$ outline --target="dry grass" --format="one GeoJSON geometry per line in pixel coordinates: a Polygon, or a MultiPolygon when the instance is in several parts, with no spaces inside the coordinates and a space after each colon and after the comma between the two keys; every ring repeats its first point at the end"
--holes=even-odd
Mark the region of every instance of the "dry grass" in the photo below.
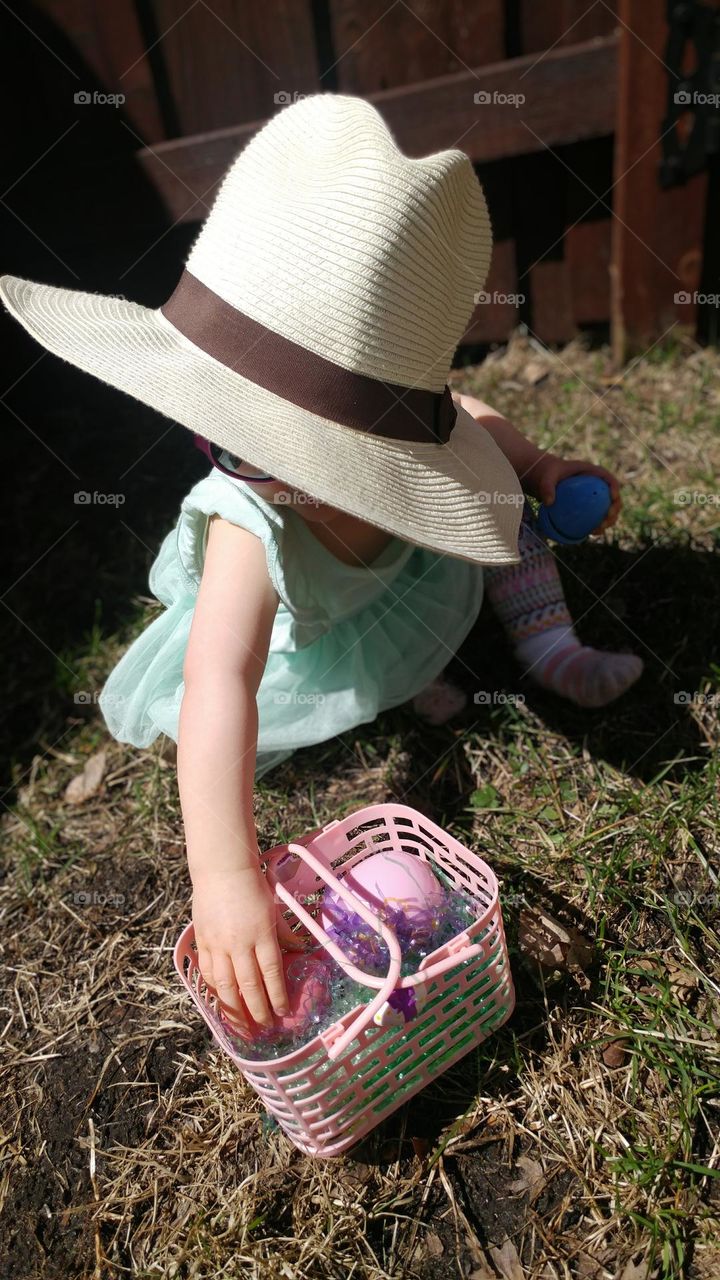
{"type": "MultiPolygon", "coordinates": [[[[92,706],[54,749],[38,726],[38,751],[27,771],[17,767],[17,803],[4,814],[2,1131],[4,1140],[0,1250],[3,1278],[137,1276],[379,1280],[457,1276],[647,1280],[652,1276],[712,1280],[720,1273],[718,1173],[718,848],[718,704],[676,705],[672,691],[718,688],[717,521],[708,505],[674,503],[674,490],[708,490],[719,452],[718,356],[680,350],[638,363],[616,386],[605,380],[605,355],[575,347],[548,359],[548,377],[531,387],[523,371],[538,355],[519,339],[504,357],[457,375],[458,383],[502,405],[528,431],[568,453],[606,460],[628,477],[622,534],[563,556],[570,595],[595,643],[623,643],[645,654],[649,670],[638,688],[609,713],[579,714],[525,688],[489,621],[476,629],[457,660],[456,675],[471,688],[526,690],[527,702],[471,707],[453,726],[424,732],[403,707],[344,739],[299,754],[259,785],[256,803],[260,842],[267,847],[369,802],[393,798],[418,806],[485,854],[500,874],[518,996],[516,1014],[498,1034],[398,1112],[352,1154],[330,1163],[307,1159],[265,1121],[252,1089],[213,1045],[173,974],[170,951],[190,909],[174,769],[160,743],[144,754],[109,741],[92,706]],[[528,929],[539,908],[593,944],[540,967],[528,952],[528,929]],[[65,786],[100,747],[107,752],[101,788],[80,805],[65,802],[65,786]]],[[[98,688],[118,649],[108,641],[74,657],[83,688],[98,688]]]]}

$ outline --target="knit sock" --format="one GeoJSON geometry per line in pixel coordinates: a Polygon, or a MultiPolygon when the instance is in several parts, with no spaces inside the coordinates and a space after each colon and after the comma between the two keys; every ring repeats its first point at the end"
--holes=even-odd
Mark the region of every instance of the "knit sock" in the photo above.
{"type": "Polygon", "coordinates": [[[554,556],[532,527],[532,513],[526,503],[519,531],[520,564],[485,569],[486,593],[526,673],[538,684],[584,707],[600,707],[616,699],[638,679],[643,669],[643,662],[637,655],[601,651],[582,645],[575,632],[565,600],[554,556]]]}
{"type": "Polygon", "coordinates": [[[467,702],[465,693],[441,675],[434,680],[412,699],[413,708],[419,716],[430,724],[439,725],[444,723],[464,708],[467,702]]]}
{"type": "Polygon", "coordinates": [[[571,626],[557,626],[518,642],[515,651],[517,657],[532,678],[543,687],[587,708],[603,707],[620,696],[642,675],[643,661],[634,654],[601,651],[581,644],[571,626]]]}

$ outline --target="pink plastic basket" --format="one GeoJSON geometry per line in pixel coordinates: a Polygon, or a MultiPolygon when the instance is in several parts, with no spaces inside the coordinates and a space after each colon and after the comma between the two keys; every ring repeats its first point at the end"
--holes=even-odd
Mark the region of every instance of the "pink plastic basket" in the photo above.
{"type": "Polygon", "coordinates": [[[352,978],[376,990],[375,996],[286,1056],[258,1061],[242,1057],[219,1023],[215,993],[204,984],[198,966],[193,927],[189,924],[177,942],[173,958],[179,975],[219,1043],[236,1064],[294,1144],[307,1154],[328,1157],[344,1151],[506,1021],[515,1005],[496,878],[487,864],[421,813],[404,805],[383,804],[365,807],[289,843],[273,847],[263,855],[266,873],[287,910],[280,940],[285,946],[300,946],[317,938],[352,978]],[[423,959],[416,973],[400,978],[401,954],[396,936],[342,881],[351,866],[381,851],[403,851],[433,864],[445,880],[477,901],[478,914],[472,925],[423,959]],[[360,972],[331,940],[313,914],[324,885],[331,885],[385,940],[391,957],[385,978],[360,972]],[[414,986],[418,1015],[399,1025],[378,1025],[393,990],[414,986]]]}

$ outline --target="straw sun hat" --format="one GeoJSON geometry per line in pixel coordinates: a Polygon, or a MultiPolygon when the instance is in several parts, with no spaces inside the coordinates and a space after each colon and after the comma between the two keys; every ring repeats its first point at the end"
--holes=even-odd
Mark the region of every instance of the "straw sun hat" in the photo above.
{"type": "Polygon", "coordinates": [[[6,307],[45,348],[294,487],[415,544],[479,563],[515,563],[522,496],[515,472],[485,429],[452,401],[447,384],[452,358],[488,272],[492,235],[483,193],[468,156],[456,149],[413,160],[401,153],[378,110],[358,97],[324,94],[298,100],[272,117],[234,160],[200,231],[174,293],[158,310],[125,299],[36,283],[8,275],[0,277],[0,295],[6,307]]]}

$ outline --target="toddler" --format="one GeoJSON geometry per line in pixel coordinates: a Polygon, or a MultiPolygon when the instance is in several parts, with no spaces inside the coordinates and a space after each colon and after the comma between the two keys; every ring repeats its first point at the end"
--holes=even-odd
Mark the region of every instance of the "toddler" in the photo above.
{"type": "Polygon", "coordinates": [[[482,190],[467,155],[454,149],[416,160],[402,154],[376,108],[358,98],[324,93],[301,100],[277,113],[238,156],[226,175],[172,297],[156,311],[128,301],[2,276],[0,295],[9,310],[47,349],[153,407],[191,432],[212,466],[186,497],[150,571],[150,588],[165,607],[125,653],[105,683],[99,702],[110,731],[120,741],[147,747],[162,731],[175,740],[200,969],[239,1026],[288,1012],[273,897],[261,873],[253,810],[253,782],[299,747],[326,740],[412,698],[424,716],[438,722],[452,713],[459,696],[440,676],[478,617],[485,586],[524,667],[543,685],[585,706],[600,706],[622,693],[639,675],[641,662],[631,655],[603,654],[579,644],[566,608],[552,554],[531,530],[524,494],[549,502],[560,479],[579,472],[601,475],[611,486],[612,507],[601,529],[615,522],[621,504],[616,479],[602,468],[539,450],[487,404],[449,391],[446,377],[490,265],[490,226],[482,190]]]}

